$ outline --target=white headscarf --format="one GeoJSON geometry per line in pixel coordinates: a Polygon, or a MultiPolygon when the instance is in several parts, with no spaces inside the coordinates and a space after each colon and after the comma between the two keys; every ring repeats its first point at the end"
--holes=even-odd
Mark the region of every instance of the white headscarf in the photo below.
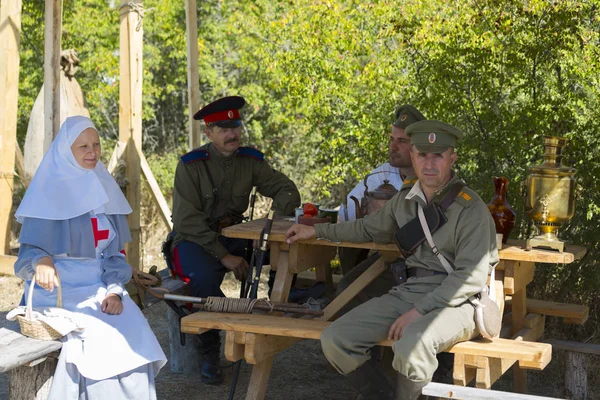
{"type": "Polygon", "coordinates": [[[91,211],[125,215],[133,212],[119,187],[102,162],[98,161],[94,169],[85,169],[78,164],[71,150],[71,145],[84,130],[88,128],[96,129],[91,120],[83,116],[74,116],[66,119],[39,166],[15,215],[19,223],[26,217],[53,220],[65,220],[79,216],[91,211]]]}

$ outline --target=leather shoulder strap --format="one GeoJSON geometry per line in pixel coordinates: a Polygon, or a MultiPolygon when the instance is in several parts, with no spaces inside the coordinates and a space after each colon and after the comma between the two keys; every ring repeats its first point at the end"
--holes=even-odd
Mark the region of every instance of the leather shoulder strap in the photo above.
{"type": "Polygon", "coordinates": [[[446,211],[451,204],[458,195],[465,185],[462,181],[457,181],[449,191],[441,202],[440,204],[442,211],[446,211]]]}

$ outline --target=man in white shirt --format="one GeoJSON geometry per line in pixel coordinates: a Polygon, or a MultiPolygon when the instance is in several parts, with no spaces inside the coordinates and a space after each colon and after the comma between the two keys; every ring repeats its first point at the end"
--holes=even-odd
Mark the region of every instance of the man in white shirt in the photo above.
{"type": "MultiPolygon", "coordinates": [[[[367,179],[368,190],[371,191],[379,187],[386,180],[399,191],[405,178],[415,175],[410,158],[410,139],[405,133],[405,128],[415,122],[426,119],[421,112],[411,105],[407,104],[399,107],[396,111],[395,120],[391,126],[389,141],[389,161],[375,168],[367,179]]],[[[364,196],[366,187],[363,178],[347,196],[346,205],[340,206],[338,221],[356,220],[356,206],[350,196],[357,198],[359,203],[364,196]]],[[[368,254],[368,249],[340,248],[340,259],[342,271],[345,276],[355,266],[366,258],[368,254]]]]}

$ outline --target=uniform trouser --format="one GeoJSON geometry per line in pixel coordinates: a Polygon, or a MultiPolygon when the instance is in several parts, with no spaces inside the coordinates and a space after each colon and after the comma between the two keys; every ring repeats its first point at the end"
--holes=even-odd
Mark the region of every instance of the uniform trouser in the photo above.
{"type": "MultiPolygon", "coordinates": [[[[321,341],[323,352],[331,364],[342,374],[348,374],[371,358],[371,348],[382,340],[387,339],[389,328],[398,317],[413,308],[413,304],[402,299],[400,294],[394,289],[390,293],[371,300],[350,311],[334,322],[321,333],[321,341]]],[[[476,327],[473,319],[474,309],[468,302],[458,307],[437,309],[417,319],[403,330],[401,339],[393,343],[394,356],[392,365],[395,370],[414,382],[430,382],[438,364],[436,354],[453,344],[476,337],[476,327]]]]}
{"type": "MultiPolygon", "coordinates": [[[[199,245],[193,242],[183,240],[174,248],[174,260],[178,263],[181,270],[190,280],[188,285],[191,296],[200,297],[226,297],[220,288],[226,272],[228,271],[221,262],[207,252],[199,245]]],[[[218,330],[211,330],[207,332],[199,335],[204,349],[205,354],[208,354],[220,351],[220,338],[218,330]]],[[[227,238],[223,236],[219,236],[220,243],[233,255],[244,257],[247,240],[227,238]]]]}

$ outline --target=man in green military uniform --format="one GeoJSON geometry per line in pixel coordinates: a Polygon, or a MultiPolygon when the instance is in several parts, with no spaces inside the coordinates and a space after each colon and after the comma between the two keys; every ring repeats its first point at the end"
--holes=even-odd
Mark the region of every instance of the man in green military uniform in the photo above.
{"type": "Polygon", "coordinates": [[[382,210],[357,221],[338,224],[319,224],[314,227],[295,225],[288,231],[288,243],[314,237],[335,241],[390,243],[398,229],[417,218],[417,207],[443,203],[450,192],[457,194],[444,213],[447,221],[433,232],[433,240],[437,248],[453,267],[453,272],[449,275],[426,241],[405,257],[407,281],[395,287],[388,293],[364,303],[338,319],[322,332],[321,339],[324,354],[335,368],[343,374],[355,374],[357,368],[367,368],[372,379],[365,382],[361,391],[369,398],[394,398],[393,389],[382,375],[369,361],[371,348],[380,340],[389,339],[394,340],[393,348],[394,354],[393,367],[398,373],[395,399],[418,399],[423,387],[430,381],[437,366],[436,354],[453,344],[470,339],[477,335],[474,319],[474,309],[467,299],[479,292],[486,284],[488,274],[498,261],[494,223],[485,204],[474,191],[466,187],[455,188],[462,184],[452,169],[457,157],[453,147],[463,135],[461,131],[443,122],[430,120],[417,122],[407,127],[406,132],[411,138],[411,157],[416,179],[407,179],[399,193],[387,203],[382,210]]]}
{"type": "MultiPolygon", "coordinates": [[[[198,297],[225,297],[220,287],[226,272],[231,270],[238,280],[244,281],[248,273],[249,266],[244,257],[247,240],[226,238],[220,234],[222,228],[242,222],[242,214],[248,209],[251,188],[256,186],[259,193],[273,199],[273,207],[277,215],[293,215],[295,209],[300,203],[300,195],[294,183],[285,175],[275,170],[265,161],[262,153],[254,148],[240,146],[242,123],[240,110],[246,102],[241,96],[231,96],[220,99],[205,106],[194,115],[194,119],[203,119],[206,125],[205,133],[211,142],[182,156],[176,168],[173,195],[173,221],[175,234],[172,247],[173,272],[189,283],[190,295],[198,297]]],[[[206,383],[220,383],[223,379],[219,365],[220,339],[217,329],[199,335],[205,352],[201,379],[206,383]]]]}

